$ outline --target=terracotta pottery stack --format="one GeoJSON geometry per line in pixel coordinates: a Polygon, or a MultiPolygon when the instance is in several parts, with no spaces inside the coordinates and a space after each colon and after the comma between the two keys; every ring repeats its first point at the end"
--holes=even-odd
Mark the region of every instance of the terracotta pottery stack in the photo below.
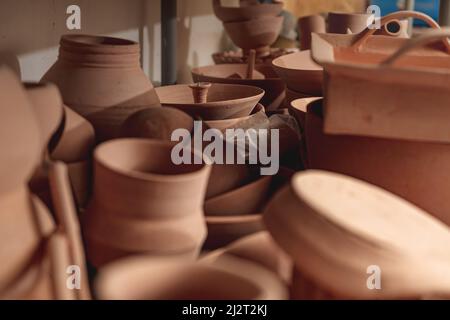
{"type": "Polygon", "coordinates": [[[313,298],[360,299],[406,299],[437,296],[448,296],[450,288],[446,279],[448,275],[448,262],[446,244],[450,236],[450,228],[412,204],[380,188],[359,180],[342,175],[328,172],[312,170],[296,174],[289,185],[276,195],[266,208],[263,221],[276,241],[294,260],[296,272],[293,291],[296,297],[309,299],[313,298]],[[381,272],[381,286],[369,277],[374,270],[381,272]],[[413,242],[411,236],[419,240],[413,242]]]}
{"type": "Polygon", "coordinates": [[[160,106],[158,98],[151,83],[140,67],[140,47],[138,43],[123,39],[108,37],[85,35],[66,35],[61,38],[58,60],[44,76],[41,80],[55,83],[60,90],[64,103],[91,122],[95,129],[98,142],[117,137],[121,126],[128,116],[141,109],[160,106]]]}
{"type": "MultiPolygon", "coordinates": [[[[207,197],[205,201],[204,207],[208,229],[208,236],[203,247],[208,250],[215,249],[222,247],[242,237],[255,233],[264,229],[262,222],[261,213],[273,193],[288,180],[292,174],[290,170],[281,168],[277,176],[260,176],[251,171],[241,174],[240,181],[244,181],[241,177],[245,177],[248,182],[241,185],[226,192],[216,193],[212,196],[207,197]]],[[[219,172],[245,170],[237,165],[233,167],[229,165],[217,166],[219,172]]],[[[212,188],[215,184],[214,171],[208,187],[212,188]]]]}
{"type": "Polygon", "coordinates": [[[300,52],[286,55],[278,58],[273,61],[272,64],[275,70],[280,77],[286,84],[286,93],[285,106],[289,107],[291,102],[297,99],[318,96],[322,96],[323,68],[314,62],[311,57],[311,53],[308,49],[300,52]]]}
{"type": "MultiPolygon", "coordinates": [[[[83,231],[86,239],[88,260],[96,267],[121,257],[133,254],[170,255],[193,259],[198,255],[206,235],[206,229],[203,210],[203,203],[211,167],[205,164],[188,164],[175,165],[171,158],[171,151],[175,144],[170,142],[146,139],[119,139],[101,144],[95,151],[94,182],[93,197],[83,219],[83,231]]],[[[196,156],[202,163],[202,155],[192,154],[193,162],[196,156]]]]}
{"type": "Polygon", "coordinates": [[[0,274],[0,298],[7,299],[86,299],[90,297],[84,265],[83,249],[76,228],[76,212],[74,208],[67,175],[64,180],[65,196],[64,202],[52,188],[54,178],[50,177],[50,190],[52,206],[57,209],[58,223],[55,222],[49,210],[39,198],[30,192],[28,185],[33,174],[33,179],[40,179],[49,165],[42,164],[52,147],[51,138],[60,135],[60,120],[62,113],[62,104],[55,103],[57,95],[53,85],[27,85],[28,91],[23,87],[11,70],[0,68],[0,92],[1,112],[0,141],[4,151],[1,161],[3,170],[1,174],[0,192],[1,222],[2,227],[0,253],[3,264],[0,274]],[[67,265],[79,265],[83,275],[82,290],[74,291],[67,287],[66,276],[67,265]]]}
{"type": "Polygon", "coordinates": [[[248,54],[249,50],[253,49],[256,50],[258,56],[262,56],[270,54],[270,47],[276,40],[281,30],[283,21],[283,17],[279,16],[282,10],[283,3],[265,4],[259,4],[258,2],[251,4],[246,4],[241,1],[239,7],[223,7],[220,0],[213,0],[213,6],[215,14],[223,23],[225,30],[236,45],[244,50],[244,55],[248,54]]]}

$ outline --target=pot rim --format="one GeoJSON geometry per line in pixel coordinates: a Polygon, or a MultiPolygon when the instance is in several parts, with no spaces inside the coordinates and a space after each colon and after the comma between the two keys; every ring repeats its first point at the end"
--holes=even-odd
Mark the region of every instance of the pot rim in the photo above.
{"type": "Polygon", "coordinates": [[[162,140],[142,138],[123,138],[121,139],[115,139],[104,142],[97,147],[94,152],[94,158],[95,164],[104,168],[109,171],[122,176],[145,181],[170,182],[176,182],[182,180],[189,180],[203,175],[211,170],[211,165],[205,163],[203,154],[200,156],[198,151],[192,149],[192,154],[202,159],[203,163],[198,165],[190,164],[193,166],[202,166],[198,169],[191,172],[175,174],[144,173],[144,172],[119,167],[111,164],[111,160],[102,155],[103,150],[112,146],[116,147],[125,144],[132,144],[146,146],[148,147],[167,148],[175,146],[178,142],[171,142],[162,140]]]}

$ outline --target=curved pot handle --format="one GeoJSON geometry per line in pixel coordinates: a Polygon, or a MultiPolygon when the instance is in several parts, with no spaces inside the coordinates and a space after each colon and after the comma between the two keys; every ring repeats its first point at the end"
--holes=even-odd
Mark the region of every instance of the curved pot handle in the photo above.
{"type": "MultiPolygon", "coordinates": [[[[409,10],[400,11],[389,14],[381,18],[380,22],[380,26],[382,27],[392,20],[398,20],[410,18],[414,18],[419,19],[425,22],[432,28],[437,29],[441,29],[438,23],[434,19],[427,15],[423,13],[415,11],[409,10]]],[[[368,39],[372,35],[379,29],[371,29],[367,28],[360,33],[360,37],[353,43],[351,47],[356,51],[360,50],[360,49],[368,39]]],[[[448,52],[450,53],[450,46],[448,42],[444,38],[444,43],[448,52]]]]}
{"type": "Polygon", "coordinates": [[[432,30],[416,38],[410,40],[402,47],[392,55],[381,63],[381,65],[386,66],[391,65],[405,54],[410,51],[418,47],[424,46],[428,44],[439,40],[443,40],[448,46],[450,42],[446,39],[450,36],[450,28],[444,28],[437,30],[432,30]]]}

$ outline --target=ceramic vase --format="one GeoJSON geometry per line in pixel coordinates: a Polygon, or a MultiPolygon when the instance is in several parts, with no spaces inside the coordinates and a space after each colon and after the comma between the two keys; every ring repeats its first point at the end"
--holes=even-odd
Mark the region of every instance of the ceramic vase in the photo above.
{"type": "Polygon", "coordinates": [[[58,60],[47,72],[41,80],[56,83],[60,90],[64,103],[91,122],[96,130],[97,141],[101,142],[118,136],[118,131],[124,120],[130,115],[138,110],[161,105],[151,83],[142,70],[139,63],[140,53],[139,44],[128,40],[109,37],[85,35],[66,35],[61,38],[58,60]]]}

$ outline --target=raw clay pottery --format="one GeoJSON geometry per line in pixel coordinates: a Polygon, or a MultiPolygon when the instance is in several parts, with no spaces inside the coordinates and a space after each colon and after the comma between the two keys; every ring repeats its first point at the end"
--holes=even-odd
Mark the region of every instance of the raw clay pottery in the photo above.
{"type": "Polygon", "coordinates": [[[263,221],[274,239],[294,260],[296,268],[327,291],[339,297],[358,299],[374,299],[416,298],[423,295],[448,293],[449,287],[442,277],[448,267],[445,258],[446,253],[445,244],[450,236],[448,227],[417,207],[390,192],[365,182],[346,176],[328,172],[312,170],[296,174],[289,185],[275,196],[266,208],[263,221]],[[378,290],[368,290],[368,271],[369,266],[378,266],[382,272],[383,286],[378,290]],[[419,244],[412,239],[421,239],[419,244]]]}
{"type": "Polygon", "coordinates": [[[194,102],[194,96],[191,88],[187,85],[179,85],[160,87],[155,89],[163,106],[173,107],[183,111],[196,118],[207,120],[219,120],[249,116],[252,111],[264,94],[264,90],[257,87],[243,85],[214,83],[210,87],[207,92],[206,102],[198,103],[194,102]]]}
{"type": "Polygon", "coordinates": [[[278,16],[281,12],[283,7],[283,3],[268,3],[242,6],[242,2],[240,7],[234,7],[222,6],[220,0],[213,0],[213,5],[214,13],[218,19],[219,19],[223,22],[227,22],[244,21],[257,19],[265,17],[274,17],[278,16]]]}
{"type": "Polygon", "coordinates": [[[151,83],[140,67],[140,51],[139,44],[129,40],[100,36],[75,34],[62,36],[60,43],[59,56],[55,64],[47,72],[41,80],[55,83],[60,90],[64,103],[90,121],[96,130],[97,141],[101,142],[118,136],[118,131],[124,120],[130,115],[138,110],[161,105],[151,83]]]}
{"type": "Polygon", "coordinates": [[[355,34],[359,33],[364,30],[373,23],[373,19],[371,14],[361,13],[350,13],[330,12],[328,15],[328,26],[327,31],[328,33],[343,34],[347,34],[351,33],[355,34]]]}
{"type": "Polygon", "coordinates": [[[326,33],[326,22],[324,17],[320,15],[311,15],[309,16],[300,17],[297,24],[300,37],[300,46],[301,50],[309,50],[311,46],[311,33],[326,33]]]}

